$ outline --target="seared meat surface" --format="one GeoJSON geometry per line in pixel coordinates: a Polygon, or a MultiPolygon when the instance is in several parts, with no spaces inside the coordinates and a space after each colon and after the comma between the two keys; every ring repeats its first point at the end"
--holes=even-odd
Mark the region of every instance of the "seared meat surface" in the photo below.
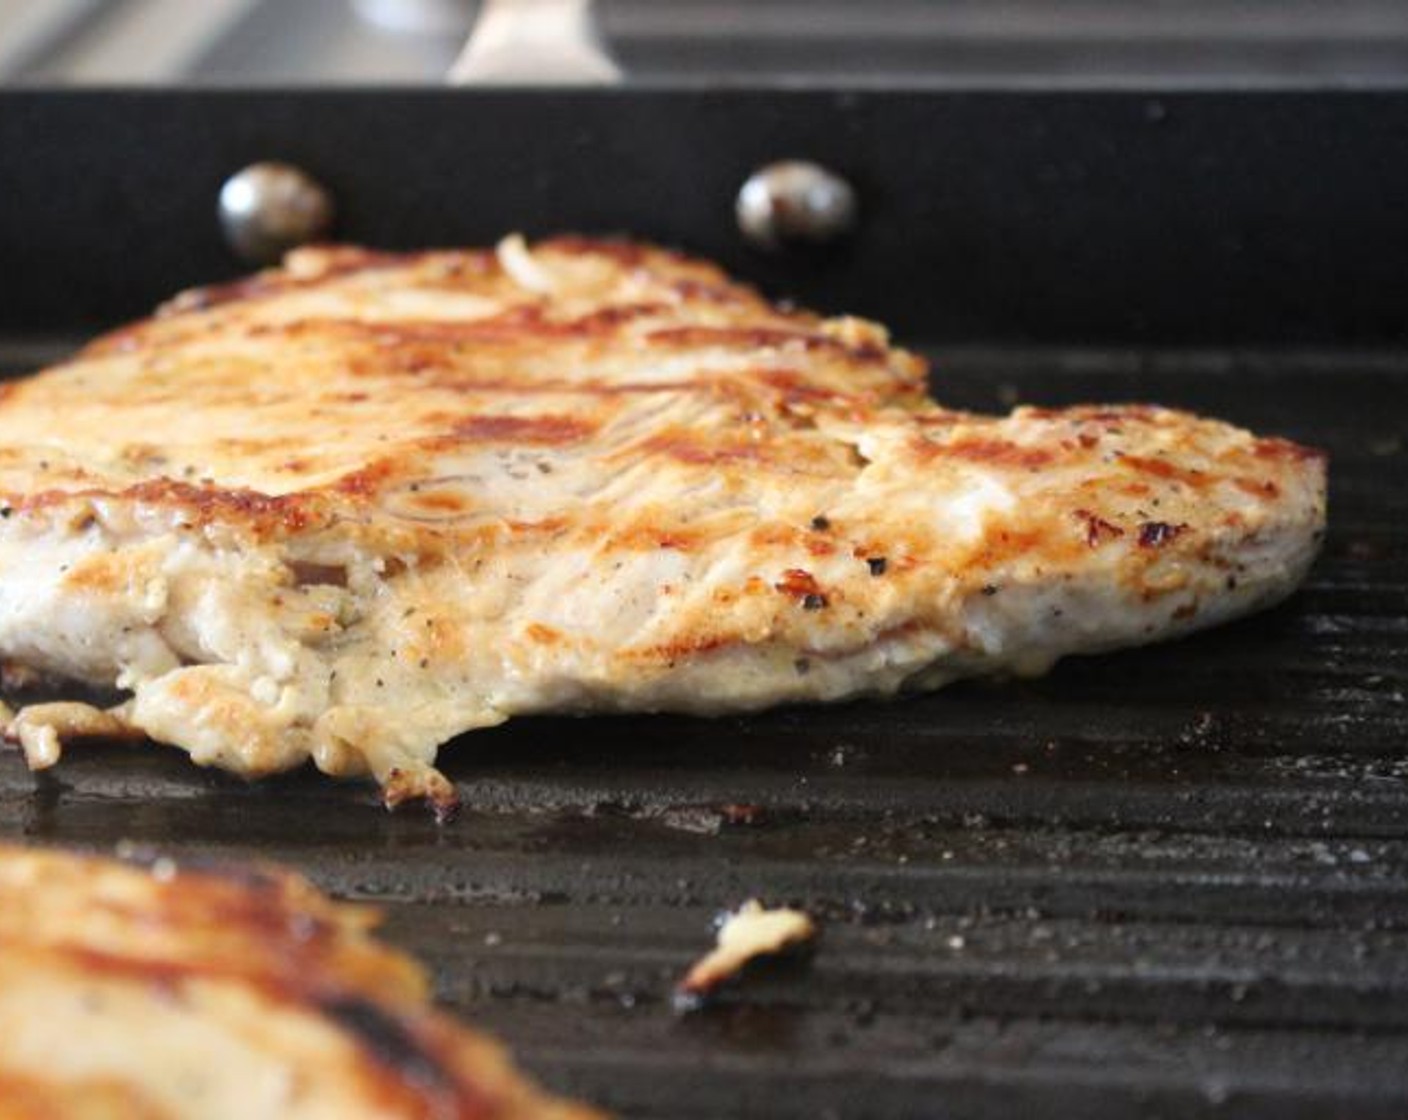
{"type": "Polygon", "coordinates": [[[369,936],[376,917],[367,909],[333,903],[300,878],[272,867],[179,867],[162,858],[144,866],[59,852],[0,846],[0,1118],[7,1120],[90,1117],[106,1120],[214,1120],[259,1117],[283,1120],[386,1120],[431,1117],[459,1120],[589,1120],[599,1114],[540,1093],[514,1070],[500,1046],[429,1009],[427,977],[415,963],[369,936]]]}
{"type": "Polygon", "coordinates": [[[778,309],[707,264],[636,244],[507,239],[495,250],[392,255],[339,247],[295,251],[281,269],[179,297],[153,317],[98,340],[72,360],[5,389],[0,408],[0,657],[15,666],[126,691],[131,699],[107,712],[75,704],[29,707],[7,725],[33,767],[52,765],[69,735],[135,733],[185,749],[195,761],[255,777],[313,760],[327,774],[373,774],[393,802],[418,795],[449,806],[454,790],[432,767],[440,743],[519,713],[604,710],[723,712],[893,692],[990,672],[1040,673],[1062,656],[1173,637],[1262,607],[1286,595],[1309,568],[1325,524],[1325,465],[1316,451],[1183,413],[1144,405],[1019,409],[1002,418],[948,411],[927,398],[924,366],[871,323],[778,309]]]}

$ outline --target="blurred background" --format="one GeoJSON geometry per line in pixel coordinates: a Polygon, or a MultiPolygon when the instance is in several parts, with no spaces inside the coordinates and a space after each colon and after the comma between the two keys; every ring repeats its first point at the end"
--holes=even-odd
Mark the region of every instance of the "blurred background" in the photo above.
{"type": "Polygon", "coordinates": [[[0,83],[8,85],[103,84],[285,85],[366,84],[423,85],[447,80],[567,83],[576,81],[825,82],[829,84],[1090,85],[1370,85],[1400,81],[1408,71],[1408,2],[1378,0],[848,0],[570,0],[0,0],[0,83]]]}

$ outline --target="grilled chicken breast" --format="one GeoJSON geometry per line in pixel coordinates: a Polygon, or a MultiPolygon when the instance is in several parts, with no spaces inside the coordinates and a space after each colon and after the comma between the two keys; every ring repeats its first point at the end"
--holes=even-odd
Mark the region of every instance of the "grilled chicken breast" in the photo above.
{"type": "Polygon", "coordinates": [[[544,1095],[525,1082],[497,1044],[428,1009],[427,977],[412,960],[377,943],[368,933],[376,917],[364,908],[333,903],[297,876],[272,868],[179,868],[164,858],[144,866],[60,852],[0,846],[0,1120],[90,1117],[114,1120],[277,1118],[281,1120],[392,1120],[399,1117],[489,1120],[586,1120],[599,1114],[544,1095]]]}
{"type": "Polygon", "coordinates": [[[1176,636],[1262,607],[1286,595],[1308,569],[1324,527],[1326,470],[1318,452],[1176,411],[1142,405],[1020,409],[1002,418],[945,410],[926,397],[925,367],[871,323],[778,309],[707,264],[641,245],[561,239],[530,247],[511,237],[495,250],[392,255],[339,247],[296,250],[279,270],[179,297],[153,317],[98,340],[72,360],[3,389],[0,425],[0,657],[29,670],[126,691],[131,698],[108,712],[70,702],[26,708],[7,724],[33,767],[52,765],[66,736],[138,734],[185,749],[196,762],[256,777],[312,760],[327,774],[374,774],[392,803],[418,795],[450,806],[454,788],[432,768],[439,743],[519,713],[602,710],[722,712],[928,687],[973,674],[1042,672],[1059,657],[1176,636]]]}

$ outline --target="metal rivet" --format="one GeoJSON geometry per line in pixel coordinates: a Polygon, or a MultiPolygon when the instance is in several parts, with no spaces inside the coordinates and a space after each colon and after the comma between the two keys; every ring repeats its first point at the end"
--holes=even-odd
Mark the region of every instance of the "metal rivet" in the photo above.
{"type": "Polygon", "coordinates": [[[823,166],[807,161],[781,161],[763,167],[750,176],[739,191],[736,202],[737,223],[744,237],[756,246],[775,249],[790,242],[822,244],[836,240],[851,230],[855,222],[857,204],[855,192],[847,181],[823,166]]]}
{"type": "Polygon", "coordinates": [[[330,193],[319,183],[299,168],[279,162],[260,162],[248,166],[231,176],[221,187],[218,207],[219,219],[227,241],[233,251],[246,262],[257,264],[274,264],[290,249],[325,237],[331,229],[335,211],[330,193]]]}

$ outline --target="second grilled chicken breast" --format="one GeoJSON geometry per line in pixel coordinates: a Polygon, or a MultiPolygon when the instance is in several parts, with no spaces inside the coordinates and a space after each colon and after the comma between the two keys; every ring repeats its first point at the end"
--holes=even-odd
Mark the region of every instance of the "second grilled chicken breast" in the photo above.
{"type": "Polygon", "coordinates": [[[369,909],[332,902],[296,875],[268,866],[179,866],[164,858],[142,865],[57,851],[0,847],[0,1120],[245,1120],[593,1120],[599,1113],[541,1093],[516,1071],[499,1045],[428,1008],[428,979],[414,962],[371,938],[375,916],[369,909]]]}

